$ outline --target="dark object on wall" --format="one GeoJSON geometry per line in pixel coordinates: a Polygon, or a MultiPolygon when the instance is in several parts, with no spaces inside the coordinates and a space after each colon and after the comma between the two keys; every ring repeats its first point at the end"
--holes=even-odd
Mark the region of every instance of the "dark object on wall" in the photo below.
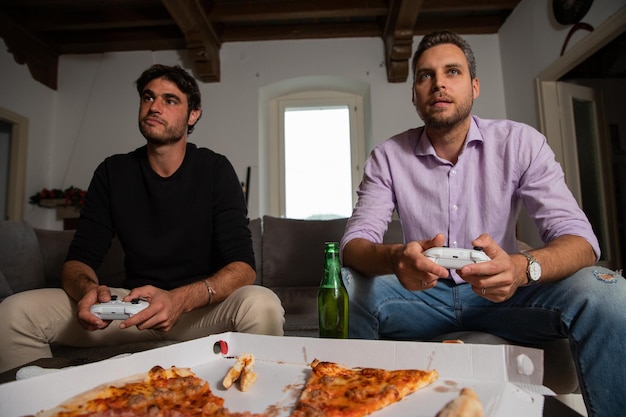
{"type": "Polygon", "coordinates": [[[594,30],[593,26],[583,22],[578,22],[580,23],[577,23],[570,29],[562,47],[560,55],[562,56],[564,53],[567,47],[567,45],[573,34],[575,32],[582,29],[591,32],[594,30]]]}
{"type": "Polygon", "coordinates": [[[591,7],[593,0],[553,0],[552,5],[554,16],[558,23],[564,25],[568,25],[578,23],[587,13],[591,7]]]}

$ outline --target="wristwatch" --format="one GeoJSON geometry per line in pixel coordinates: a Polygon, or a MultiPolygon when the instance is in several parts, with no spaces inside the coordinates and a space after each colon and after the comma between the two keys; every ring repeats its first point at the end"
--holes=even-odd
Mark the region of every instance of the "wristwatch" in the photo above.
{"type": "Polygon", "coordinates": [[[541,266],[535,257],[529,253],[525,252],[521,254],[526,257],[528,261],[526,273],[528,281],[525,285],[529,285],[537,283],[541,277],[542,271],[541,266]]]}

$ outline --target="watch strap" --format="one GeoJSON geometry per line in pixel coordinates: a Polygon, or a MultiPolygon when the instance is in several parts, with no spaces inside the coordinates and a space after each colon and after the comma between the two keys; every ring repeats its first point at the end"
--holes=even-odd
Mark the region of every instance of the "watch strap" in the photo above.
{"type": "Polygon", "coordinates": [[[527,260],[527,264],[526,271],[527,283],[523,286],[526,286],[534,284],[538,282],[539,278],[535,279],[532,279],[531,274],[531,265],[534,264],[538,264],[538,262],[536,258],[530,253],[526,252],[522,252],[522,256],[523,254],[525,256],[527,260]]]}

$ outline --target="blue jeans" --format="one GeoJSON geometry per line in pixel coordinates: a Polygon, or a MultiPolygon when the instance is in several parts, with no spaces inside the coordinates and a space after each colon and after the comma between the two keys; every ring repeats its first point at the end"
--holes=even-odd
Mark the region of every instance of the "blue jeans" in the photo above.
{"type": "Polygon", "coordinates": [[[352,269],[344,268],[342,274],[350,299],[349,330],[351,338],[407,340],[430,340],[442,334],[457,331],[481,331],[496,335],[516,343],[530,346],[561,338],[568,338],[577,369],[583,397],[590,417],[613,417],[625,414],[626,404],[626,280],[620,275],[603,267],[589,267],[581,270],[566,279],[556,282],[519,288],[513,298],[501,303],[494,303],[475,294],[467,283],[460,285],[449,279],[440,279],[435,288],[413,292],[405,289],[393,274],[370,279],[361,276],[352,269]]]}

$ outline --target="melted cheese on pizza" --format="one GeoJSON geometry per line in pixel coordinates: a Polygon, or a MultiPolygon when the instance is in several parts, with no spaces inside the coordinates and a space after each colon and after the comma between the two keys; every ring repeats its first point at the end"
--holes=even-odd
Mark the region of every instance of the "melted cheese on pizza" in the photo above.
{"type": "Polygon", "coordinates": [[[437,371],[407,370],[386,371],[382,369],[368,368],[349,369],[337,364],[329,362],[320,362],[316,360],[312,364],[312,373],[291,417],[359,417],[367,415],[400,400],[409,394],[435,381],[438,377],[437,371]]]}

